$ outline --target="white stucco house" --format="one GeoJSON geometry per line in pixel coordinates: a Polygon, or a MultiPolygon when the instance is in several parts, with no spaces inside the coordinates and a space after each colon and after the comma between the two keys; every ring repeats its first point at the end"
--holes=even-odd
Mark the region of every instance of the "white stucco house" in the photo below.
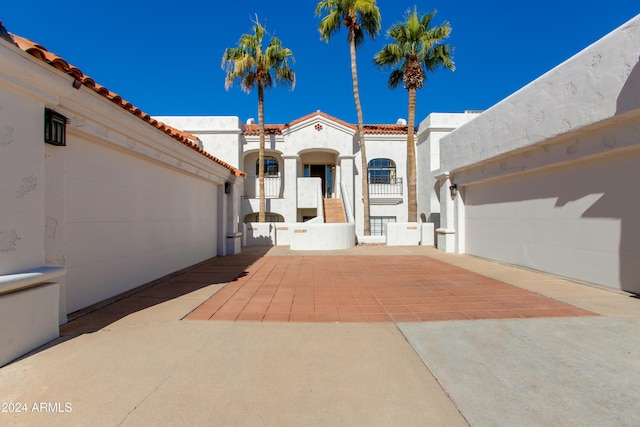
{"type": "Polygon", "coordinates": [[[288,245],[293,249],[343,249],[359,243],[434,245],[440,250],[501,261],[623,291],[640,294],[640,118],[640,20],[640,15],[484,112],[432,113],[419,123],[416,140],[419,223],[407,224],[406,123],[365,125],[372,236],[363,236],[363,211],[359,149],[355,125],[319,111],[296,118],[285,124],[267,124],[266,169],[267,223],[257,223],[258,199],[257,189],[258,127],[252,119],[242,123],[238,117],[151,117],[41,46],[0,29],[0,270],[0,366],[57,336],[59,324],[65,322],[68,314],[214,256],[238,253],[242,244],[288,245]]]}
{"type": "MultiPolygon", "coordinates": [[[[407,125],[401,118],[396,124],[365,124],[364,130],[367,144],[370,206],[370,225],[372,237],[363,236],[363,213],[360,153],[356,126],[322,112],[317,111],[285,124],[265,124],[266,139],[265,156],[265,196],[267,200],[267,226],[256,224],[259,199],[257,178],[259,139],[258,126],[251,119],[243,124],[235,117],[155,117],[162,121],[196,136],[202,141],[204,149],[247,173],[240,204],[240,222],[250,224],[249,229],[261,230],[259,239],[244,241],[250,244],[291,244],[290,238],[283,237],[292,226],[277,223],[296,224],[310,221],[317,223],[334,222],[324,216],[323,199],[340,199],[347,211],[351,208],[357,242],[384,242],[387,223],[407,223],[407,209],[406,151],[407,125]],[[260,227],[270,227],[271,232],[260,227]]],[[[477,113],[458,114],[433,114],[421,125],[418,144],[420,172],[429,177],[432,169],[438,166],[438,139],[458,126],[472,119],[477,113]]],[[[428,190],[419,194],[424,222],[434,209],[431,202],[432,191],[428,190]]],[[[301,243],[300,249],[318,249],[317,239],[307,239],[306,244],[301,243]]],[[[322,234],[338,238],[331,231],[331,226],[324,224],[322,234]]],[[[345,230],[339,229],[336,234],[342,235],[345,230]]],[[[343,222],[348,222],[348,211],[343,222]]],[[[418,237],[416,243],[423,241],[418,237]]]]}
{"type": "MultiPolygon", "coordinates": [[[[636,17],[485,112],[433,113],[421,122],[416,133],[419,226],[406,224],[406,125],[365,125],[369,166],[372,238],[362,236],[362,195],[356,127],[318,111],[284,125],[267,125],[268,184],[267,189],[269,221],[299,223],[320,214],[320,204],[310,205],[304,196],[313,190],[302,182],[310,177],[320,177],[323,197],[341,197],[353,206],[357,242],[390,242],[390,233],[397,233],[398,228],[419,229],[425,224],[433,224],[437,249],[448,252],[469,254],[520,265],[591,283],[637,293],[640,287],[640,203],[635,195],[640,191],[640,75],[640,17],[636,17]]],[[[252,122],[242,125],[237,118],[161,117],[164,121],[199,136],[206,148],[248,173],[240,209],[240,222],[254,222],[257,205],[255,178],[258,145],[257,126],[252,122]]],[[[262,243],[278,244],[277,226],[271,225],[276,234],[258,228],[262,243]]],[[[417,237],[403,236],[405,244],[429,244],[424,232],[417,237]]],[[[287,238],[282,244],[295,244],[287,238]]]]}

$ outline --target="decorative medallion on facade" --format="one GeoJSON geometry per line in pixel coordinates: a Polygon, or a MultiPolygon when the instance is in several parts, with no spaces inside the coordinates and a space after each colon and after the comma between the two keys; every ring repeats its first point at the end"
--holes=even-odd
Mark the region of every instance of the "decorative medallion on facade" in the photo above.
{"type": "Polygon", "coordinates": [[[317,131],[321,131],[323,128],[323,126],[319,123],[315,125],[315,130],[317,131]]]}

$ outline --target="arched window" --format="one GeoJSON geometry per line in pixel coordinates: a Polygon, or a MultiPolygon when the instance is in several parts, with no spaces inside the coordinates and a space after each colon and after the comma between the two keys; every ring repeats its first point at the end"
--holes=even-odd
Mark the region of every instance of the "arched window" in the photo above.
{"type": "MultiPolygon", "coordinates": [[[[270,212],[266,212],[265,215],[265,221],[268,222],[284,222],[284,217],[281,215],[276,213],[270,212]]],[[[246,223],[254,222],[258,222],[258,218],[259,214],[257,213],[250,213],[245,216],[244,221],[246,223]]]]}
{"type": "Polygon", "coordinates": [[[369,179],[369,184],[395,184],[396,176],[396,167],[393,160],[382,158],[376,158],[378,159],[373,159],[368,163],[369,179]]]}
{"type": "MultiPolygon", "coordinates": [[[[264,176],[278,176],[279,171],[279,167],[277,159],[273,157],[269,156],[264,156],[264,176]]],[[[256,176],[260,175],[259,174],[259,160],[256,160],[256,176]]]]}

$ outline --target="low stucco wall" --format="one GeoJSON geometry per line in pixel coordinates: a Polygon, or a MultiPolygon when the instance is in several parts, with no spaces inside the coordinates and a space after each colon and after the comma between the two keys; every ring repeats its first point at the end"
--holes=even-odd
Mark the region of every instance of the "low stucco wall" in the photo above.
{"type": "Polygon", "coordinates": [[[244,223],[239,225],[239,229],[243,233],[242,240],[242,246],[276,246],[276,224],[280,225],[280,229],[288,228],[289,224],[287,223],[244,223]]]}
{"type": "Polygon", "coordinates": [[[0,367],[22,355],[58,337],[59,333],[58,322],[59,312],[58,301],[60,289],[58,282],[46,284],[0,295],[0,322],[2,329],[0,336],[0,367]]]}
{"type": "Polygon", "coordinates": [[[305,222],[307,223],[251,223],[241,224],[240,227],[243,231],[243,246],[284,246],[289,245],[292,250],[336,250],[349,248],[355,246],[355,231],[354,224],[342,223],[335,224],[315,223],[305,222]]]}
{"type": "Polygon", "coordinates": [[[420,244],[421,240],[421,228],[419,223],[396,222],[386,224],[386,244],[389,246],[416,246],[420,244]]]}
{"type": "Polygon", "coordinates": [[[347,249],[355,246],[355,224],[351,223],[323,224],[315,224],[297,223],[292,229],[290,248],[293,250],[336,250],[347,249]]]}

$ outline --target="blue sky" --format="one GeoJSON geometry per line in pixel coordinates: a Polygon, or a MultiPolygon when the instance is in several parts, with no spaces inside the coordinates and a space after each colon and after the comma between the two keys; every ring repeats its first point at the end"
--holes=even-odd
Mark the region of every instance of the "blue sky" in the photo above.
{"type": "MultiPolygon", "coordinates": [[[[328,43],[320,40],[317,28],[319,20],[314,14],[316,1],[252,0],[221,2],[186,0],[178,1],[111,1],[63,4],[46,0],[24,2],[6,2],[0,10],[0,19],[10,32],[29,38],[64,58],[101,84],[151,115],[220,115],[237,116],[243,121],[250,117],[257,118],[257,93],[246,94],[237,86],[226,92],[221,60],[225,48],[235,46],[241,34],[251,31],[251,18],[257,15],[269,32],[279,37],[295,53],[296,89],[275,88],[266,93],[265,118],[267,123],[286,123],[318,110],[352,123],[356,122],[345,29],[328,43]]],[[[431,1],[377,0],[382,16],[382,33],[373,41],[367,40],[358,53],[358,68],[365,123],[394,123],[398,117],[407,117],[407,95],[404,89],[389,90],[386,84],[388,75],[373,66],[372,57],[386,42],[385,32],[392,24],[401,20],[406,10],[416,5],[421,12],[437,9],[436,23],[449,21],[453,29],[449,42],[455,47],[456,71],[440,70],[430,75],[423,89],[417,93],[417,122],[432,112],[457,112],[486,109],[570,57],[640,13],[640,2],[633,0],[584,1],[570,0],[539,0],[535,2],[447,0],[431,1]]]]}

